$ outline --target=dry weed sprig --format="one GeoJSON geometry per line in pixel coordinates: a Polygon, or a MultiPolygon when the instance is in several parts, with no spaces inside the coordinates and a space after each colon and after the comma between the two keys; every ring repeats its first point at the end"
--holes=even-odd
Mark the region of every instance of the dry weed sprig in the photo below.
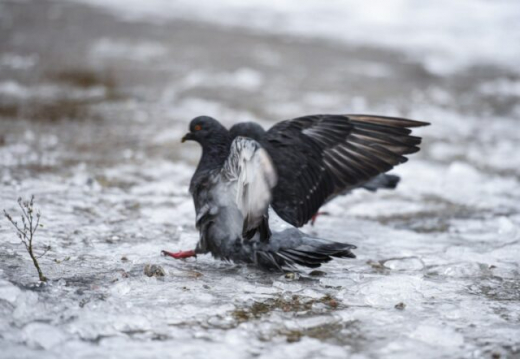
{"type": "Polygon", "coordinates": [[[33,242],[35,233],[41,225],[40,222],[41,215],[39,211],[34,211],[34,194],[29,201],[23,201],[22,198],[18,198],[18,204],[22,212],[21,216],[22,224],[24,226],[19,226],[17,221],[4,209],[4,214],[7,219],[13,226],[16,230],[17,235],[29,254],[38,273],[39,280],[43,282],[47,281],[47,279],[43,274],[38,262],[38,259],[45,255],[50,248],[49,245],[42,254],[38,256],[35,256],[33,242]]]}

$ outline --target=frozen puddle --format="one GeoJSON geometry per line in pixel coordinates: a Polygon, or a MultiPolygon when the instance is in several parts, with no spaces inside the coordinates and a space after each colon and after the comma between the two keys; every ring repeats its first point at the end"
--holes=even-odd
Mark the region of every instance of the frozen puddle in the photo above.
{"type": "Polygon", "coordinates": [[[38,253],[48,244],[52,248],[39,262],[50,282],[38,285],[36,271],[6,219],[0,219],[0,358],[151,358],[348,358],[512,358],[520,356],[520,167],[518,119],[520,115],[517,68],[518,49],[504,42],[518,24],[511,20],[519,10],[509,2],[471,2],[472,13],[462,25],[459,20],[465,6],[458,4],[445,16],[447,1],[423,8],[405,1],[392,1],[395,10],[387,16],[357,3],[350,10],[333,1],[330,9],[313,0],[303,7],[290,0],[273,9],[257,1],[242,5],[226,0],[220,9],[206,1],[202,11],[187,2],[140,1],[107,1],[45,2],[0,2],[0,24],[7,34],[0,60],[0,208],[16,214],[16,198],[35,195],[44,226],[35,234],[38,253]],[[278,274],[214,260],[209,256],[179,261],[160,256],[161,250],[192,250],[197,240],[193,205],[187,189],[200,152],[196,146],[178,144],[191,118],[207,113],[229,125],[238,120],[256,120],[269,127],[274,120],[321,112],[365,112],[405,116],[433,123],[417,132],[425,138],[422,150],[394,172],[403,178],[397,190],[374,193],[359,191],[328,204],[314,227],[303,228],[316,236],[357,244],[356,260],[335,260],[313,272],[278,274]],[[316,18],[321,19],[315,33],[309,33],[316,18]],[[277,20],[286,25],[272,29],[277,20]],[[373,36],[389,28],[380,39],[373,36]],[[410,33],[410,43],[400,41],[410,33]]]}
{"type": "MultiPolygon", "coordinates": [[[[519,304],[518,259],[520,252],[519,216],[453,219],[436,229],[428,225],[425,231],[414,229],[414,222],[421,222],[422,212],[429,212],[429,204],[417,207],[416,203],[424,194],[397,191],[375,201],[372,210],[377,215],[377,202],[386,214],[385,202],[400,201],[400,207],[410,206],[395,223],[402,223],[403,228],[348,214],[337,214],[334,207],[359,208],[370,195],[363,193],[342,199],[330,205],[333,215],[320,217],[317,226],[306,230],[329,238],[350,240],[359,246],[357,260],[337,260],[309,274],[287,275],[260,272],[256,269],[219,262],[207,256],[179,262],[159,256],[160,249],[190,249],[198,239],[192,224],[192,203],[185,194],[161,185],[177,177],[182,184],[188,181],[188,167],[153,162],[141,170],[150,174],[146,180],[138,180],[131,190],[126,192],[75,181],[65,182],[53,189],[36,194],[47,226],[38,235],[38,242],[51,245],[53,249],[41,262],[47,276],[53,279],[47,285],[34,287],[34,270],[7,226],[2,225],[2,281],[0,287],[1,341],[7,357],[22,357],[36,353],[45,357],[57,357],[74,352],[80,357],[102,355],[120,357],[162,356],[169,352],[173,356],[206,357],[209,350],[216,355],[241,358],[254,356],[339,357],[349,354],[402,357],[406,353],[421,351],[425,357],[452,356],[475,357],[494,352],[513,352],[517,350],[519,304]],[[145,273],[147,264],[161,267],[163,271],[149,270],[145,273]],[[406,200],[403,195],[420,198],[406,200]],[[65,231],[74,223],[74,231],[65,231]]],[[[124,168],[111,169],[113,181],[129,177],[124,168]]],[[[4,203],[14,203],[8,192],[4,203]]]]}

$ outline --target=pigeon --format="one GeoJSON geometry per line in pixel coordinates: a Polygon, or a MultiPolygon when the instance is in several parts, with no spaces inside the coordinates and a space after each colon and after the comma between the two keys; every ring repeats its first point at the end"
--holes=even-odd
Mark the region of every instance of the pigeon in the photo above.
{"type": "MultiPolygon", "coordinates": [[[[259,124],[252,122],[241,122],[232,126],[229,131],[233,139],[239,136],[248,137],[260,142],[265,139],[267,132],[259,124]]],[[[363,188],[369,191],[374,192],[380,189],[395,189],[400,180],[399,176],[382,173],[352,189],[363,188]]],[[[327,212],[316,212],[311,218],[311,225],[314,225],[318,216],[322,214],[327,214],[327,212]]],[[[351,192],[351,189],[347,189],[342,194],[347,194],[351,192]]],[[[280,163],[280,165],[285,165],[284,163],[280,163]]],[[[292,224],[297,225],[297,222],[292,224]]]]}
{"type": "Polygon", "coordinates": [[[385,173],[397,165],[407,161],[406,155],[418,152],[421,138],[411,135],[411,128],[429,125],[430,123],[392,117],[361,115],[312,115],[279,122],[266,132],[259,125],[252,123],[237,124],[230,129],[232,136],[253,136],[270,155],[278,175],[279,181],[273,192],[272,208],[282,219],[296,227],[301,227],[314,217],[321,206],[335,197],[349,192],[356,188],[361,187],[373,190],[384,187],[391,188],[396,186],[400,178],[385,173]]]}
{"type": "Polygon", "coordinates": [[[246,124],[246,136],[241,136],[227,129],[215,119],[207,116],[197,117],[190,122],[189,132],[181,140],[198,142],[202,147],[202,156],[190,183],[190,192],[194,201],[196,213],[195,223],[200,235],[195,250],[174,253],[163,250],[163,254],[177,258],[185,258],[207,253],[218,259],[241,263],[253,264],[263,269],[287,271],[300,267],[316,268],[334,258],[355,258],[352,244],[332,241],[308,235],[296,228],[306,224],[323,204],[334,197],[371,180],[406,160],[405,154],[417,153],[421,138],[410,135],[412,127],[427,125],[428,123],[397,118],[359,115],[313,115],[280,122],[266,132],[254,125],[246,124]],[[281,230],[272,230],[268,211],[269,207],[290,226],[281,230]]]}

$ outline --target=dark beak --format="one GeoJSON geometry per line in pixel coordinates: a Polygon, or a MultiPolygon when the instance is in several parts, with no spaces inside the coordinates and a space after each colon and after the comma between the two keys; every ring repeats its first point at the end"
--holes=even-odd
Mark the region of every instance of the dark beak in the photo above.
{"type": "Polygon", "coordinates": [[[184,142],[189,140],[193,140],[194,138],[192,133],[187,133],[181,140],[182,143],[184,143],[184,142]]]}

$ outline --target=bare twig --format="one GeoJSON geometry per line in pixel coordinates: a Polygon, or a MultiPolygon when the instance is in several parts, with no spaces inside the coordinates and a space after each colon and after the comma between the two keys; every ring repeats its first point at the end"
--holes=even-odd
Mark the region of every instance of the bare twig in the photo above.
{"type": "Polygon", "coordinates": [[[49,245],[47,245],[43,253],[36,257],[38,259],[44,256],[51,248],[51,246],[49,245]]]}
{"type": "Polygon", "coordinates": [[[25,247],[30,256],[37,271],[40,281],[46,282],[47,278],[43,274],[37,259],[39,259],[49,251],[51,247],[48,245],[44,252],[37,257],[34,252],[33,243],[34,236],[37,230],[40,226],[40,219],[41,215],[39,211],[35,213],[36,219],[34,223],[34,196],[31,196],[30,201],[22,201],[22,198],[18,198],[18,203],[22,213],[21,218],[23,227],[20,227],[16,221],[11,216],[11,215],[4,210],[4,214],[8,221],[12,224],[16,231],[17,236],[25,247]]]}

